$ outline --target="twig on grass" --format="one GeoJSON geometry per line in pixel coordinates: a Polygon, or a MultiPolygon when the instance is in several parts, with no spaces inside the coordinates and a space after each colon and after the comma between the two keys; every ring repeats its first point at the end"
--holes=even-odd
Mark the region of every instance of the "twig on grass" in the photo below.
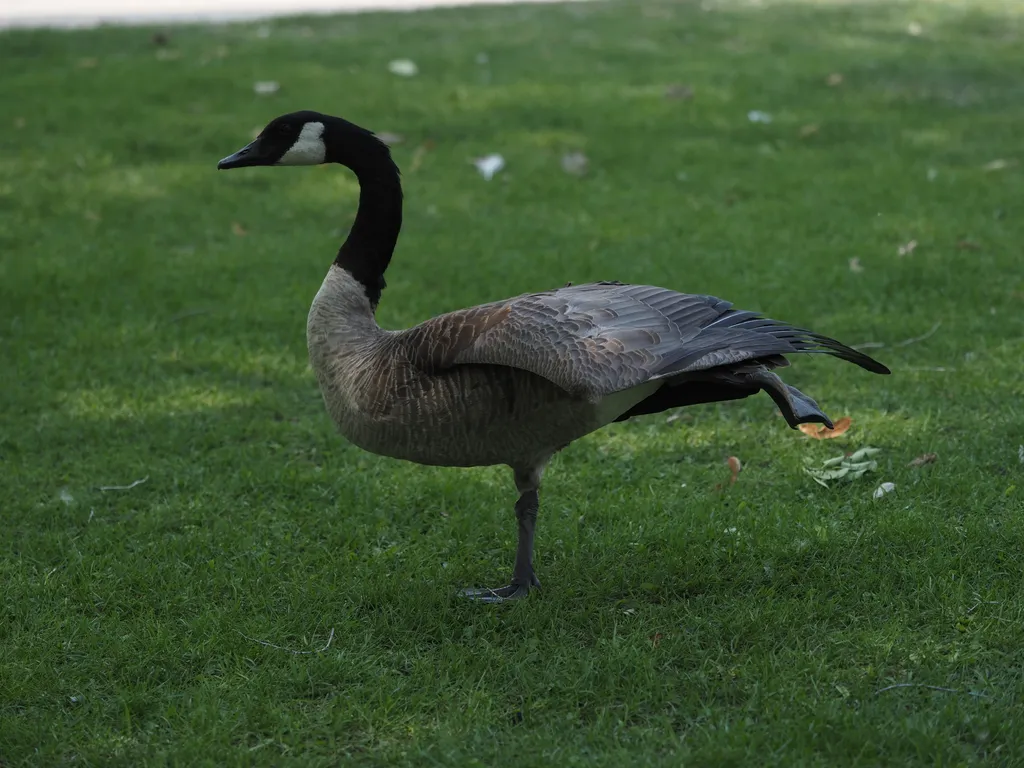
{"type": "Polygon", "coordinates": [[[982,605],[998,605],[1002,604],[998,601],[985,601],[979,600],[965,612],[965,615],[969,615],[982,605]]]}
{"type": "Polygon", "coordinates": [[[321,648],[313,650],[295,650],[276,645],[272,643],[254,638],[248,636],[236,630],[243,638],[261,645],[290,653],[296,655],[303,655],[320,653],[328,649],[332,642],[335,632],[332,626],[326,644],[321,648]]]}
{"type": "Polygon", "coordinates": [[[946,687],[937,686],[925,684],[909,683],[900,683],[884,687],[875,691],[874,696],[891,690],[903,688],[922,688],[942,692],[958,694],[965,694],[976,697],[985,698],[990,698],[987,694],[979,692],[967,691],[963,691],[946,687]]]}
{"type": "Polygon", "coordinates": [[[148,481],[149,476],[134,481],[128,485],[99,486],[99,490],[104,491],[117,491],[130,490],[148,481]]]}
{"type": "Polygon", "coordinates": [[[867,342],[851,346],[859,350],[877,348],[882,348],[887,346],[891,346],[895,348],[903,347],[926,340],[936,333],[942,323],[941,319],[935,323],[930,330],[921,335],[888,345],[884,342],[867,342]]]}
{"type": "Polygon", "coordinates": [[[193,317],[200,316],[211,312],[214,310],[207,308],[197,308],[199,309],[186,310],[174,315],[165,321],[165,324],[169,324],[193,317]]]}

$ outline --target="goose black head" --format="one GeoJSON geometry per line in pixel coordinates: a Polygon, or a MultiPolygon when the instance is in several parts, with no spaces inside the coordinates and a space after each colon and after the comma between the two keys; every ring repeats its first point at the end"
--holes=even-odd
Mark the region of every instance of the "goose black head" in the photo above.
{"type": "Polygon", "coordinates": [[[364,163],[379,161],[381,148],[386,151],[386,146],[371,132],[340,118],[312,111],[299,111],[280,116],[272,120],[250,144],[219,161],[218,168],[222,170],[253,166],[315,165],[332,162],[340,163],[358,170],[364,163]]]}

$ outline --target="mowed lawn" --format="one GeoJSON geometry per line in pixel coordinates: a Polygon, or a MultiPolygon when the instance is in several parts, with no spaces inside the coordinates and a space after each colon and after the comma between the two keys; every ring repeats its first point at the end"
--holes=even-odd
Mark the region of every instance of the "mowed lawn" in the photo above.
{"type": "Polygon", "coordinates": [[[1024,267],[1024,86],[1024,14],[1011,2],[809,3],[664,2],[658,0],[293,19],[223,26],[66,32],[0,33],[0,765],[735,765],[1024,765],[1024,267]],[[378,320],[395,329],[450,309],[571,282],[613,278],[714,295],[867,348],[895,372],[881,378],[834,359],[795,357],[784,377],[853,426],[839,439],[814,440],[788,428],[767,395],[616,424],[564,450],[545,476],[536,563],[544,589],[519,605],[485,606],[459,600],[458,587],[500,583],[510,572],[516,537],[509,470],[426,468],[369,455],[344,442],[329,423],[305,355],[305,312],[355,211],[355,179],[341,168],[215,170],[273,116],[305,107],[402,136],[393,153],[405,173],[406,217],[378,320]],[[864,446],[879,448],[877,471],[820,487],[803,468],[864,446]],[[507,167],[487,182],[470,161],[496,151],[507,167]],[[416,77],[389,73],[390,60],[415,60],[416,77]],[[584,176],[562,169],[569,153],[587,156],[584,176]],[[730,485],[729,456],[744,468],[730,485]]]}

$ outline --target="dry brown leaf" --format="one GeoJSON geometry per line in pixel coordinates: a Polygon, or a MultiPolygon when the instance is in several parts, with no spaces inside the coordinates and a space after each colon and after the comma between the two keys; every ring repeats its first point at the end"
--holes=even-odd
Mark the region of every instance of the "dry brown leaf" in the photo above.
{"type": "Polygon", "coordinates": [[[830,73],[826,79],[826,83],[831,87],[835,87],[841,85],[844,79],[843,75],[840,73],[830,73]]]}
{"type": "Polygon", "coordinates": [[[409,173],[416,172],[422,164],[424,158],[427,152],[434,147],[434,143],[432,140],[428,140],[417,147],[413,155],[409,168],[409,173]]]}
{"type": "Polygon", "coordinates": [[[742,465],[739,459],[734,456],[730,456],[726,462],[731,472],[730,484],[735,484],[742,469],[742,465]]]}
{"type": "Polygon", "coordinates": [[[834,422],[832,430],[820,424],[799,424],[798,429],[806,435],[815,439],[827,439],[839,437],[848,431],[852,425],[852,419],[849,417],[843,417],[834,422]]]}
{"type": "Polygon", "coordinates": [[[820,129],[820,125],[815,123],[813,124],[807,124],[801,127],[799,131],[799,135],[805,138],[813,135],[818,133],[820,129]]]}
{"type": "Polygon", "coordinates": [[[919,467],[936,462],[938,458],[937,453],[927,453],[917,457],[907,464],[908,466],[915,467],[919,467]]]}
{"type": "Polygon", "coordinates": [[[248,234],[246,229],[238,222],[233,222],[231,226],[232,232],[237,236],[245,236],[248,234]]]}
{"type": "Polygon", "coordinates": [[[865,271],[859,259],[855,257],[850,259],[849,260],[849,268],[851,272],[858,273],[865,271]]]}
{"type": "Polygon", "coordinates": [[[656,648],[660,643],[664,636],[662,633],[658,632],[651,636],[652,645],[656,648]]]}

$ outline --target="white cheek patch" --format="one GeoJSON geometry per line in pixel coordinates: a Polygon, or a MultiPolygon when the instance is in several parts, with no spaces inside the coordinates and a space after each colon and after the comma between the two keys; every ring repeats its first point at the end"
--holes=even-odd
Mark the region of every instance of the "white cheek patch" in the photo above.
{"type": "Polygon", "coordinates": [[[325,162],[326,150],[323,140],[324,124],[320,122],[309,122],[304,124],[298,137],[290,149],[277,161],[276,165],[316,165],[325,162]]]}

